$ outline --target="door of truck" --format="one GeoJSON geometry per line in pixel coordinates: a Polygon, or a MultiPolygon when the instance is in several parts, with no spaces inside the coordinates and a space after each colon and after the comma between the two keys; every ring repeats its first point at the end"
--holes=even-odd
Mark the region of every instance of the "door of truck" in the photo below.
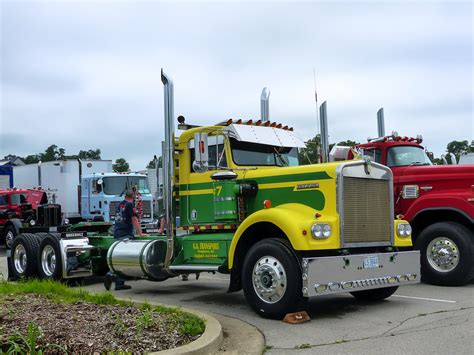
{"type": "Polygon", "coordinates": [[[217,171],[216,166],[227,167],[227,158],[224,144],[225,140],[224,136],[221,135],[217,136],[210,136],[208,145],[209,157],[209,170],[203,173],[195,172],[193,168],[194,156],[194,138],[188,142],[188,160],[185,168],[180,169],[180,204],[180,209],[181,225],[200,224],[215,223],[214,207],[214,198],[213,181],[210,176],[217,171]]]}
{"type": "Polygon", "coordinates": [[[83,218],[89,218],[90,216],[90,180],[88,179],[82,179],[81,194],[81,214],[83,218]]]}

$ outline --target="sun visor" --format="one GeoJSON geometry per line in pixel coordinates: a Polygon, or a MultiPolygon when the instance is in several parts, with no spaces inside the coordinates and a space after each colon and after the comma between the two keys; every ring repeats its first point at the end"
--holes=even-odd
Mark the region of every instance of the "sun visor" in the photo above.
{"type": "Polygon", "coordinates": [[[238,125],[231,124],[222,130],[229,134],[229,136],[241,141],[275,146],[305,148],[306,146],[303,140],[295,132],[278,128],[262,126],[236,124],[238,125]]]}

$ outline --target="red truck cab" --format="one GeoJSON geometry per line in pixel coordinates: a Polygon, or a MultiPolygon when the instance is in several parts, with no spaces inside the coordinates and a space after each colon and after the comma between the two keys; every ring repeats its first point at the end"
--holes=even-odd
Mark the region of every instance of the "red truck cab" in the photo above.
{"type": "Polygon", "coordinates": [[[47,196],[45,192],[41,190],[31,189],[18,189],[14,188],[12,189],[0,190],[0,245],[5,245],[10,247],[13,239],[18,232],[22,222],[27,222],[35,217],[35,209],[41,204],[47,203],[47,196]]]}
{"type": "Polygon", "coordinates": [[[356,146],[363,156],[390,167],[394,175],[395,215],[401,215],[411,223],[413,230],[412,238],[415,248],[420,250],[423,279],[427,282],[440,285],[464,285],[474,277],[474,165],[434,165],[423,148],[421,135],[415,138],[401,137],[394,133],[393,135],[369,140],[367,143],[356,146]]]}

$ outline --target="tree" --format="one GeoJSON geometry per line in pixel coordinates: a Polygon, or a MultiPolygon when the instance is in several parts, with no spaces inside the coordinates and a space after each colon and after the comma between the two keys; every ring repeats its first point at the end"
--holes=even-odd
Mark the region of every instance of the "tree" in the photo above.
{"type": "Polygon", "coordinates": [[[60,148],[56,145],[54,144],[52,145],[51,145],[46,149],[44,153],[40,153],[39,155],[39,159],[43,162],[53,161],[63,159],[65,158],[65,150],[64,148],[60,148]]]}
{"type": "Polygon", "coordinates": [[[470,146],[468,140],[463,140],[465,141],[453,141],[447,144],[447,152],[449,153],[453,153],[456,157],[459,162],[459,160],[460,156],[466,153],[473,152],[474,152],[474,146],[471,144],[470,146]]]}
{"type": "Polygon", "coordinates": [[[127,161],[123,158],[119,158],[117,159],[116,160],[114,165],[113,163],[113,168],[114,172],[128,172],[129,170],[129,165],[127,161]]]}
{"type": "Polygon", "coordinates": [[[101,158],[101,150],[97,148],[98,149],[92,150],[86,150],[88,151],[81,150],[79,151],[78,158],[84,160],[100,160],[101,158]]]}
{"type": "MultiPolygon", "coordinates": [[[[155,159],[154,159],[150,161],[146,167],[148,169],[155,169],[155,159]]],[[[158,158],[158,168],[162,168],[162,156],[161,156],[159,157],[158,158]]],[[[156,159],[156,156],[155,157],[156,159]]]]}
{"type": "Polygon", "coordinates": [[[306,142],[306,148],[304,148],[300,149],[298,154],[299,156],[299,161],[301,165],[313,164],[318,162],[319,158],[320,139],[320,135],[318,133],[316,136],[306,142]]]}

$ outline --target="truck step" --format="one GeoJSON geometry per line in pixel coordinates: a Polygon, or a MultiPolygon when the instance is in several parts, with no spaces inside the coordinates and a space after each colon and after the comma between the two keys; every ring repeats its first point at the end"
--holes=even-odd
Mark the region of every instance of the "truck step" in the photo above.
{"type": "Polygon", "coordinates": [[[218,271],[218,265],[199,265],[195,264],[191,265],[190,264],[187,264],[183,265],[174,265],[170,266],[170,270],[179,271],[189,271],[193,272],[200,271],[206,272],[204,271],[218,271]]]}

